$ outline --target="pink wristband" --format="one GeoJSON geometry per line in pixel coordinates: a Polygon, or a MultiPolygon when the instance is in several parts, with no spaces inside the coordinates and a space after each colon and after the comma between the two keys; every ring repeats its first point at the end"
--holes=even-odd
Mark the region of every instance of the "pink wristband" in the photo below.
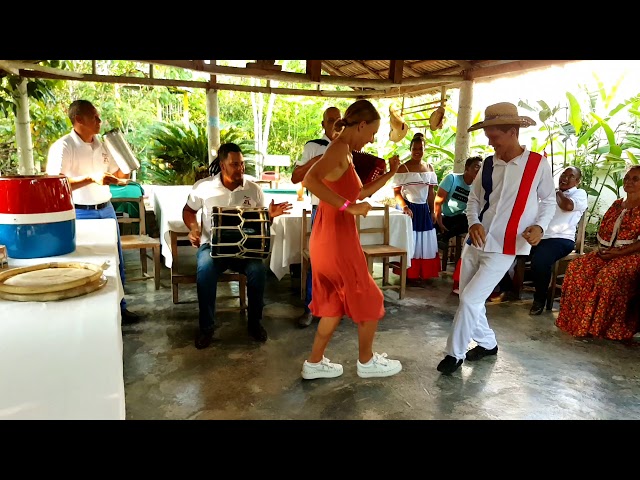
{"type": "Polygon", "coordinates": [[[344,204],[339,208],[339,211],[344,211],[351,203],[351,201],[347,200],[346,200],[344,204]]]}

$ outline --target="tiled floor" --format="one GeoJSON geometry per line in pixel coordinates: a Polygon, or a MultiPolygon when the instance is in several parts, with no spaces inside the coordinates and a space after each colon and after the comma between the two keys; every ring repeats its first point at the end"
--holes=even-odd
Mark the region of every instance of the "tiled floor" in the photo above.
{"type": "MultiPolygon", "coordinates": [[[[337,329],[326,353],[331,360],[343,363],[345,372],[340,378],[302,381],[299,372],[313,341],[316,325],[300,330],[295,325],[295,318],[303,311],[297,281],[287,276],[280,281],[270,276],[265,300],[264,323],[270,339],[262,345],[247,338],[245,317],[236,313],[220,314],[214,343],[204,351],[195,349],[193,342],[197,327],[197,307],[195,285],[181,286],[179,305],[172,304],[168,269],[162,268],[162,288],[155,292],[152,281],[132,283],[126,286],[129,308],[146,316],[139,324],[123,327],[127,419],[640,419],[640,348],[612,341],[575,339],[553,326],[558,307],[537,317],[529,316],[530,300],[487,305],[489,321],[496,332],[500,349],[498,355],[474,363],[466,362],[453,376],[443,376],[437,371],[458,299],[452,295],[450,273],[431,281],[424,287],[409,287],[406,298],[398,301],[397,292],[385,291],[387,316],[381,321],[374,348],[402,361],[404,370],[394,377],[363,380],[356,375],[357,333],[355,325],[346,318],[337,329]]],[[[127,255],[127,270],[135,268],[137,255],[127,255]]]]}

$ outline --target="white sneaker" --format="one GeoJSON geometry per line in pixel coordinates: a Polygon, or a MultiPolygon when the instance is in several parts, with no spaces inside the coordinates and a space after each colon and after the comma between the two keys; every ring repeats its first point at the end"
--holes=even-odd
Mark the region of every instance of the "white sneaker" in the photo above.
{"type": "Polygon", "coordinates": [[[343,369],[342,365],[335,363],[331,363],[329,359],[323,356],[322,360],[317,364],[309,363],[306,359],[304,362],[301,374],[303,379],[331,378],[340,377],[343,373],[343,369]]]}
{"type": "Polygon", "coordinates": [[[386,353],[380,354],[374,352],[372,360],[367,366],[358,361],[357,362],[357,372],[358,376],[363,378],[376,377],[386,377],[394,375],[400,372],[402,369],[401,361],[388,359],[386,353]]]}

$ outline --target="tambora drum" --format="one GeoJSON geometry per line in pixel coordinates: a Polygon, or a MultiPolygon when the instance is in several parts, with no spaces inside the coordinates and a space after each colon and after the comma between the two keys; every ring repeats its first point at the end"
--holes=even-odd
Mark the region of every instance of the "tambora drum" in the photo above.
{"type": "Polygon", "coordinates": [[[70,186],[67,177],[62,175],[0,176],[0,244],[6,245],[8,257],[21,259],[50,257],[66,254],[74,251],[76,247],[76,219],[70,186]]]}
{"type": "Polygon", "coordinates": [[[210,256],[215,257],[231,257],[265,259],[269,256],[271,249],[270,224],[267,207],[213,207],[211,213],[211,247],[210,256]]]}

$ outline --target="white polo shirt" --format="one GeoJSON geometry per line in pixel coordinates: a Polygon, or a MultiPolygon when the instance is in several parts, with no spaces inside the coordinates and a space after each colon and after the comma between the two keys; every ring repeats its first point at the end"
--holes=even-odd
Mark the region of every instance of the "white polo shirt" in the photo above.
{"type": "Polygon", "coordinates": [[[188,196],[186,203],[189,207],[195,211],[201,210],[201,245],[205,243],[210,243],[211,237],[211,207],[235,207],[239,206],[250,207],[265,207],[265,201],[263,192],[259,185],[244,178],[242,184],[232,191],[223,185],[221,180],[220,173],[216,175],[204,178],[196,182],[188,196]]]}
{"type": "Polygon", "coordinates": [[[556,203],[556,212],[544,234],[543,239],[556,238],[560,238],[575,241],[577,224],[578,224],[584,212],[588,207],[588,198],[585,190],[573,187],[563,192],[564,195],[572,201],[574,206],[572,211],[565,211],[556,203]]]}
{"type": "MultiPolygon", "coordinates": [[[[324,153],[328,146],[321,145],[317,143],[310,141],[304,146],[301,158],[296,162],[296,167],[305,165],[307,163],[313,158],[324,153]]],[[[311,193],[311,201],[312,205],[319,205],[319,198],[311,193]]],[[[321,139],[330,143],[331,141],[325,133],[321,139]]]]}
{"type": "MultiPolygon", "coordinates": [[[[50,175],[58,175],[62,174],[68,177],[87,176],[105,172],[113,173],[120,169],[114,159],[103,146],[98,136],[94,135],[93,143],[85,143],[73,129],[70,133],[55,141],[49,149],[47,161],[46,173],[50,175]]],[[[73,203],[84,205],[94,205],[110,201],[112,195],[108,185],[99,185],[95,183],[90,184],[72,191],[73,203]]]]}
{"type": "Polygon", "coordinates": [[[521,155],[508,162],[501,161],[495,154],[493,159],[492,190],[489,195],[489,206],[480,222],[479,216],[485,205],[485,191],[482,184],[483,171],[488,162],[485,160],[472,185],[468,200],[466,213],[470,227],[475,224],[482,223],[486,233],[486,239],[483,251],[527,256],[530,252],[531,246],[521,235],[528,226],[539,225],[545,233],[555,212],[556,203],[555,194],[555,185],[548,160],[543,156],[532,178],[530,190],[524,191],[523,177],[529,160],[530,151],[526,148],[521,155]],[[517,198],[525,200],[524,209],[520,214],[516,208],[517,198]],[[515,240],[515,253],[507,245],[512,245],[515,240]]]}

